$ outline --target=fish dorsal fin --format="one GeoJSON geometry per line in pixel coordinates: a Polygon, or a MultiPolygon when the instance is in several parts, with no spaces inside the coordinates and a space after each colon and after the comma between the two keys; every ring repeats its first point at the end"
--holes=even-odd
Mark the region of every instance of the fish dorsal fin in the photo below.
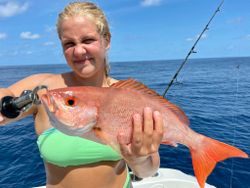
{"type": "Polygon", "coordinates": [[[157,100],[159,102],[164,106],[169,109],[180,118],[180,119],[185,125],[189,125],[189,121],[187,116],[185,114],[179,107],[175,105],[170,102],[153,90],[149,88],[145,85],[144,84],[133,79],[130,79],[126,80],[122,80],[115,83],[110,86],[114,88],[119,88],[130,89],[138,92],[142,94],[150,96],[153,100],[157,100]]]}

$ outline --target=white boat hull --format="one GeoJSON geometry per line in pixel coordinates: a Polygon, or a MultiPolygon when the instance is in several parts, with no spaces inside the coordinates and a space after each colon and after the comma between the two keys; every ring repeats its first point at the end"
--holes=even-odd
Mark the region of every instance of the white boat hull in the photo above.
{"type": "MultiPolygon", "coordinates": [[[[158,171],[157,175],[153,177],[144,178],[143,180],[135,182],[133,182],[133,188],[199,188],[199,186],[195,177],[184,173],[179,170],[167,168],[160,168],[158,171]]],[[[206,183],[205,188],[215,188],[214,186],[207,184],[206,183]]]]}
{"type": "MultiPolygon", "coordinates": [[[[199,186],[195,177],[184,173],[179,170],[167,168],[160,168],[158,171],[157,175],[156,175],[152,177],[145,178],[141,180],[137,181],[133,181],[133,178],[132,180],[133,188],[199,188],[199,186]]],[[[205,184],[205,188],[215,188],[217,187],[207,184],[205,184]]],[[[36,187],[39,188],[46,188],[46,186],[42,186],[40,187],[36,187]]]]}

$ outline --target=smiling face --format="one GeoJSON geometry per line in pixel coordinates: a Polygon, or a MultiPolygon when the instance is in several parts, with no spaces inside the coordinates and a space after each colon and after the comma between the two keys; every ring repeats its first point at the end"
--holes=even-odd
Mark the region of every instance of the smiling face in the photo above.
{"type": "Polygon", "coordinates": [[[86,16],[85,17],[81,16],[72,16],[65,19],[60,23],[60,37],[64,53],[66,59],[68,64],[77,75],[83,78],[88,78],[96,75],[101,73],[105,74],[105,66],[106,53],[109,48],[110,41],[105,38],[97,32],[97,28],[95,22],[90,18],[86,16]]]}

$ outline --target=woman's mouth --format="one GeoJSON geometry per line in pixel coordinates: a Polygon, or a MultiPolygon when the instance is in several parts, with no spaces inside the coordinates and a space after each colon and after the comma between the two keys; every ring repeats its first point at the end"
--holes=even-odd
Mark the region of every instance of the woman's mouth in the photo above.
{"type": "Polygon", "coordinates": [[[74,60],[73,62],[76,64],[85,64],[92,59],[89,57],[84,57],[86,58],[78,59],[74,60]]]}

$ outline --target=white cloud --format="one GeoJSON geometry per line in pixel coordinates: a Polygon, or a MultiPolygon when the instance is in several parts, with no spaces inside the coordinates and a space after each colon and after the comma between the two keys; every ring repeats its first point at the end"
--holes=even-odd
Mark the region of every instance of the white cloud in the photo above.
{"type": "Polygon", "coordinates": [[[13,2],[8,2],[4,4],[0,4],[0,17],[9,17],[13,16],[17,14],[19,14],[26,11],[28,9],[29,5],[28,3],[25,3],[21,5],[17,4],[19,3],[13,2]]]}
{"type": "Polygon", "coordinates": [[[20,53],[16,50],[12,52],[8,55],[12,56],[16,56],[20,53]]]}
{"type": "Polygon", "coordinates": [[[193,38],[187,38],[186,41],[193,41],[193,38]]]}
{"type": "Polygon", "coordinates": [[[45,31],[48,32],[55,32],[57,30],[56,26],[46,26],[46,27],[45,31]]]}
{"type": "Polygon", "coordinates": [[[235,49],[235,45],[233,44],[229,44],[231,45],[227,46],[227,50],[234,50],[235,49]]]}
{"type": "Polygon", "coordinates": [[[26,51],[25,53],[26,55],[30,55],[34,52],[30,51],[26,51]]]}
{"type": "Polygon", "coordinates": [[[250,34],[248,34],[247,36],[246,34],[246,39],[249,40],[250,40],[250,34]]]}
{"type": "Polygon", "coordinates": [[[45,42],[44,45],[45,46],[52,46],[56,44],[53,42],[47,41],[49,42],[45,42]]]}
{"type": "Polygon", "coordinates": [[[20,35],[21,38],[24,39],[36,39],[40,38],[40,35],[38,34],[32,34],[32,33],[28,31],[26,32],[22,32],[20,35]]]}
{"type": "MultiPolygon", "coordinates": [[[[203,39],[207,38],[207,34],[204,33],[201,37],[201,39],[203,39]]],[[[200,34],[195,37],[197,38],[201,35],[200,34]]]]}
{"type": "MultiPolygon", "coordinates": [[[[187,41],[189,41],[187,42],[197,40],[200,35],[199,33],[198,35],[197,35],[194,37],[190,37],[185,40],[187,41]]],[[[204,33],[201,37],[201,39],[203,39],[207,38],[207,34],[204,33]]]]}
{"type": "Polygon", "coordinates": [[[0,40],[3,39],[7,38],[7,34],[5,33],[0,33],[0,40]]]}
{"type": "Polygon", "coordinates": [[[164,0],[143,0],[141,3],[142,6],[153,6],[160,5],[160,3],[164,0]]]}
{"type": "Polygon", "coordinates": [[[227,21],[228,24],[239,24],[243,22],[243,18],[241,17],[238,17],[228,20],[227,21]]]}

